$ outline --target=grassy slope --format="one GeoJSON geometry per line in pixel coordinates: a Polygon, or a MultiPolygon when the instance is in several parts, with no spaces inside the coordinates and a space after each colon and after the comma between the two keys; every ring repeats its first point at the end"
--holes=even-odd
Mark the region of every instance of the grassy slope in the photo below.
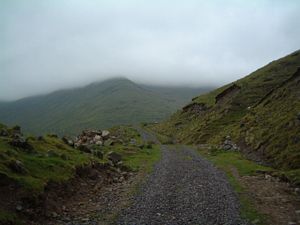
{"type": "Polygon", "coordinates": [[[36,134],[47,133],[51,132],[61,134],[75,134],[85,128],[106,128],[122,124],[127,124],[143,122],[158,121],[170,115],[177,109],[187,103],[192,96],[207,90],[208,89],[153,87],[136,84],[128,80],[120,78],[92,84],[86,87],[60,91],[47,95],[27,98],[11,103],[0,103],[0,120],[10,125],[20,124],[26,132],[36,134]]]}
{"type": "Polygon", "coordinates": [[[254,72],[248,76],[235,82],[241,89],[239,93],[219,104],[215,104],[215,97],[230,85],[230,84],[194,99],[194,102],[203,103],[210,107],[207,111],[200,115],[189,112],[178,111],[166,122],[156,126],[156,131],[174,136],[181,142],[188,143],[207,143],[220,144],[227,135],[231,136],[235,142],[246,144],[253,151],[259,153],[262,158],[277,167],[288,170],[293,170],[294,175],[299,174],[300,164],[300,152],[299,143],[300,126],[297,120],[297,115],[300,111],[300,89],[299,82],[294,80],[280,87],[281,84],[292,76],[300,65],[300,51],[296,52],[281,59],[272,62],[266,66],[254,72]],[[268,95],[262,102],[262,99],[274,88],[273,94],[268,95]]]}
{"type": "MultiPolygon", "coordinates": [[[[123,158],[124,164],[134,171],[142,169],[146,171],[151,170],[153,163],[160,158],[160,151],[158,147],[147,145],[143,143],[137,131],[129,127],[114,127],[111,132],[120,134],[126,145],[118,145],[106,147],[100,149],[104,154],[104,159],[101,160],[91,154],[81,152],[64,144],[59,138],[49,136],[44,136],[44,140],[38,140],[32,136],[28,138],[30,144],[33,146],[34,150],[27,152],[21,149],[13,147],[8,143],[10,139],[9,137],[0,137],[0,175],[8,178],[22,187],[24,191],[31,193],[28,195],[36,196],[43,192],[45,186],[51,181],[60,183],[65,182],[74,177],[76,168],[89,165],[92,163],[105,163],[107,160],[106,156],[108,152],[113,151],[120,153],[123,158]],[[13,160],[18,160],[22,162],[27,170],[27,174],[19,174],[11,170],[8,165],[13,160]],[[129,143],[132,138],[136,140],[137,144],[133,145],[129,143]],[[144,144],[144,148],[138,147],[138,144],[144,144]]],[[[17,217],[14,212],[10,212],[0,207],[0,223],[6,221],[16,221],[17,217]]],[[[5,126],[0,124],[0,129],[9,129],[5,126]]]]}

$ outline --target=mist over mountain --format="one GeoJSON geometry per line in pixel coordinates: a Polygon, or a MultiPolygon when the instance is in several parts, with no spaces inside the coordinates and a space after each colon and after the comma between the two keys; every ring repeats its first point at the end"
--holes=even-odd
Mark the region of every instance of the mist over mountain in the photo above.
{"type": "Polygon", "coordinates": [[[261,1],[217,0],[213,1],[191,0],[183,2],[178,0],[150,1],[130,0],[126,1],[112,0],[108,1],[86,0],[50,0],[40,1],[32,0],[20,1],[13,0],[9,1],[0,1],[1,40],[0,45],[0,99],[12,100],[62,89],[87,85],[97,80],[103,80],[124,74],[133,82],[157,85],[193,85],[194,87],[202,85],[222,85],[242,77],[272,60],[287,54],[299,48],[300,28],[300,1],[265,0],[261,1]]]}
{"type": "Polygon", "coordinates": [[[142,122],[156,122],[166,118],[173,113],[179,108],[190,101],[196,95],[212,89],[211,87],[194,88],[182,87],[173,87],[149,86],[135,83],[125,78],[117,78],[101,82],[93,83],[85,87],[61,90],[48,94],[21,99],[17,101],[0,103],[0,121],[4,122],[10,125],[19,124],[23,127],[26,132],[37,134],[49,133],[68,134],[76,134],[81,130],[85,128],[96,128],[101,129],[123,124],[136,124],[142,122]]]}

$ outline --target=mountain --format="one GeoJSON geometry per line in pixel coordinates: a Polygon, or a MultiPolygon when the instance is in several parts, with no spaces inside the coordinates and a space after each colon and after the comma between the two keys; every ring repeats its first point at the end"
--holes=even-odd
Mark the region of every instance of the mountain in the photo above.
{"type": "Polygon", "coordinates": [[[12,102],[4,102],[0,103],[0,121],[9,125],[20,124],[24,129],[24,131],[34,134],[53,133],[74,135],[85,128],[107,128],[115,125],[159,121],[166,118],[186,103],[195,95],[210,89],[208,88],[158,87],[137,84],[129,80],[121,78],[117,78],[101,82],[94,83],[84,87],[57,91],[50,94],[26,98],[12,102]]]}
{"type": "Polygon", "coordinates": [[[205,94],[194,98],[192,102],[176,113],[171,118],[165,122],[156,126],[156,130],[160,132],[174,137],[179,142],[193,144],[211,143],[220,146],[226,139],[230,139],[241,147],[245,154],[254,159],[271,164],[275,167],[292,170],[297,170],[300,176],[300,60],[300,50],[278,60],[274,61],[260,69],[241,79],[205,94]]]}

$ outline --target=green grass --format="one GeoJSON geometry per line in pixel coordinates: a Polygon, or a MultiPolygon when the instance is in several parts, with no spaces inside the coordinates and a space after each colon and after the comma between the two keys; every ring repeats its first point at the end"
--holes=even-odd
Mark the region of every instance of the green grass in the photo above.
{"type": "Polygon", "coordinates": [[[0,223],[7,224],[22,225],[23,223],[18,219],[16,214],[14,213],[4,211],[0,210],[0,223]]]}
{"type": "Polygon", "coordinates": [[[244,188],[239,182],[237,177],[234,174],[233,169],[237,170],[240,176],[246,176],[255,175],[257,171],[268,171],[270,172],[274,170],[268,167],[262,166],[255,163],[244,158],[240,153],[236,152],[227,152],[220,150],[212,150],[214,151],[209,150],[199,149],[198,152],[203,156],[214,163],[217,167],[221,169],[225,172],[230,183],[234,189],[238,194],[241,204],[241,216],[247,220],[252,221],[259,220],[261,225],[265,224],[266,219],[264,215],[260,214],[255,208],[254,204],[250,197],[246,193],[248,192],[244,188]]]}
{"type": "Polygon", "coordinates": [[[147,172],[147,173],[152,171],[152,167],[154,163],[160,159],[161,155],[160,147],[156,145],[153,145],[152,148],[144,148],[137,151],[139,152],[132,153],[125,156],[124,159],[125,165],[131,168],[135,171],[139,170],[141,168],[147,172]]]}
{"type": "Polygon", "coordinates": [[[296,80],[291,80],[285,84],[295,73],[300,65],[300,51],[297,52],[272,62],[260,69],[241,79],[233,82],[242,88],[239,92],[227,97],[223,102],[215,103],[215,97],[231,84],[226,85],[208,93],[195,98],[193,102],[204,103],[210,108],[200,115],[190,112],[179,111],[166,121],[157,125],[153,125],[152,128],[155,132],[172,137],[180,143],[189,144],[203,144],[207,143],[215,145],[221,145],[226,136],[230,135],[233,142],[240,143],[260,155],[263,160],[270,163],[276,168],[286,172],[290,176],[292,181],[299,183],[300,177],[297,171],[300,167],[300,147],[299,149],[300,138],[299,121],[296,117],[300,111],[300,103],[299,99],[300,93],[299,85],[296,80]],[[296,172],[287,172],[291,170],[296,172]]]}
{"type": "Polygon", "coordinates": [[[6,138],[0,138],[0,161],[0,173],[16,181],[30,191],[39,193],[42,192],[45,186],[49,181],[58,182],[64,182],[74,176],[75,168],[81,166],[99,160],[88,154],[82,153],[64,144],[60,139],[47,136],[43,141],[31,140],[28,142],[33,146],[34,150],[31,152],[27,152],[22,149],[14,148],[8,144],[6,138]],[[27,170],[27,174],[19,174],[12,171],[8,168],[8,163],[13,160],[18,160],[22,162],[27,170]],[[63,159],[62,155],[67,156],[67,160],[63,159]]]}
{"type": "Polygon", "coordinates": [[[129,80],[120,78],[92,84],[85,87],[59,91],[46,95],[27,98],[14,102],[2,103],[0,106],[0,121],[4,122],[10,125],[20,124],[26,132],[38,135],[49,133],[56,133],[60,135],[75,135],[86,128],[106,129],[117,125],[136,124],[142,122],[150,122],[159,121],[165,119],[185,104],[189,102],[193,97],[210,89],[211,88],[181,88],[147,86],[133,83],[129,80]]]}
{"type": "Polygon", "coordinates": [[[120,126],[110,129],[116,135],[121,135],[125,142],[123,146],[121,144],[113,146],[113,148],[107,147],[103,149],[105,153],[107,153],[112,150],[122,155],[125,166],[129,167],[132,171],[137,171],[141,169],[145,170],[146,172],[150,172],[152,166],[160,157],[161,152],[159,146],[152,143],[144,142],[141,137],[137,130],[132,127],[128,126],[120,126]],[[134,144],[130,142],[134,139],[134,144]]]}
{"type": "MultiPolygon", "coordinates": [[[[122,144],[115,144],[112,146],[100,146],[96,147],[104,154],[104,159],[100,159],[92,154],[82,152],[67,145],[59,138],[54,137],[50,135],[44,136],[42,140],[32,137],[28,138],[28,142],[34,148],[31,150],[22,149],[14,147],[9,144],[11,138],[7,137],[0,137],[0,174],[6,176],[9,180],[18,184],[23,188],[24,193],[28,193],[28,197],[33,198],[37,197],[42,193],[49,182],[62,183],[66,182],[75,176],[76,168],[87,166],[93,163],[108,163],[108,153],[112,151],[119,153],[125,166],[132,171],[141,171],[145,173],[151,172],[153,164],[160,158],[160,150],[158,146],[148,143],[144,143],[139,134],[134,128],[125,126],[111,128],[111,134],[122,140],[122,144]],[[9,168],[9,162],[17,160],[22,162],[27,172],[22,174],[15,172],[9,168]]],[[[13,212],[1,211],[0,205],[0,223],[10,221],[17,221],[17,218],[13,212]]],[[[0,124],[0,128],[9,129],[0,124]]]]}
{"type": "MultiPolygon", "coordinates": [[[[108,159],[101,160],[91,154],[81,152],[64,144],[61,139],[49,136],[45,136],[42,141],[31,137],[28,143],[33,146],[33,150],[28,152],[25,150],[12,147],[8,142],[10,138],[0,137],[0,173],[17,182],[30,191],[38,193],[42,192],[46,184],[51,181],[56,182],[65,182],[74,176],[76,168],[95,162],[102,163],[108,159]],[[22,162],[27,171],[27,174],[17,174],[8,167],[9,163],[14,160],[18,160],[22,162]]],[[[160,152],[157,146],[153,146],[147,143],[144,143],[136,130],[130,127],[119,127],[112,129],[112,133],[120,135],[125,143],[112,146],[100,147],[99,148],[106,156],[109,151],[114,151],[121,154],[124,160],[124,163],[133,170],[138,170],[142,164],[150,164],[159,157],[160,152]],[[131,143],[134,138],[135,143],[131,145],[131,143]]]]}
{"type": "Polygon", "coordinates": [[[300,169],[296,169],[294,170],[290,170],[281,172],[279,175],[286,177],[290,181],[294,184],[298,186],[300,185],[300,169]]]}

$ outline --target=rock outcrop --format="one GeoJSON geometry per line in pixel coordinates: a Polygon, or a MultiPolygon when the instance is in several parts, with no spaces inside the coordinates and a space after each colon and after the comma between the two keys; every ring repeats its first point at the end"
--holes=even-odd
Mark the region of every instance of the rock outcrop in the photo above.
{"type": "Polygon", "coordinates": [[[220,148],[227,151],[238,151],[239,149],[239,147],[234,143],[232,141],[230,136],[226,136],[224,141],[222,145],[221,144],[220,148]]]}
{"type": "Polygon", "coordinates": [[[109,131],[105,130],[101,131],[102,130],[84,130],[82,133],[75,138],[75,141],[65,138],[65,142],[72,144],[74,143],[74,147],[80,149],[81,147],[79,146],[86,146],[95,145],[102,146],[106,144],[106,142],[110,144],[108,145],[113,145],[113,139],[116,137],[111,136],[109,131]]]}

